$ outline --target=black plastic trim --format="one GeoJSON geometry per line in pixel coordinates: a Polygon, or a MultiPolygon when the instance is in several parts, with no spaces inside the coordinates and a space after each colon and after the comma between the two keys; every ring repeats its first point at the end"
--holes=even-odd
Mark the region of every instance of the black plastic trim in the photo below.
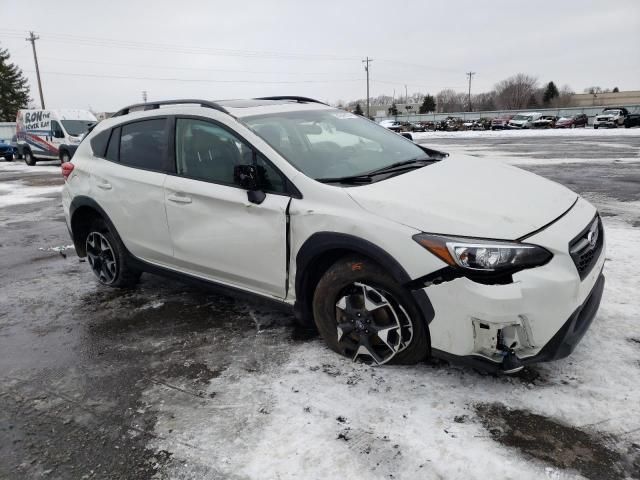
{"type": "Polygon", "coordinates": [[[324,105],[329,105],[325,103],[311,98],[299,96],[270,96],[268,97],[258,97],[253,99],[256,100],[290,100],[295,101],[299,103],[316,103],[324,105]]]}

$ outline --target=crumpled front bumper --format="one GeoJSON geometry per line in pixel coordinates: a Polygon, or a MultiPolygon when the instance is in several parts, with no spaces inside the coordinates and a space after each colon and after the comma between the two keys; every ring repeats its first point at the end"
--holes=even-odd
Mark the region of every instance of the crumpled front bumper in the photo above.
{"type": "Polygon", "coordinates": [[[459,278],[423,288],[435,312],[429,327],[433,355],[453,361],[460,361],[491,370],[505,370],[505,357],[510,354],[519,366],[562,358],[571,353],[590,325],[597,311],[604,286],[603,268],[605,259],[605,248],[604,244],[589,273],[582,280],[569,253],[569,242],[593,220],[597,210],[582,198],[568,213],[547,228],[528,237],[525,241],[548,249],[554,256],[550,262],[543,266],[519,272],[513,275],[513,282],[506,284],[481,284],[466,278],[459,278]]]}

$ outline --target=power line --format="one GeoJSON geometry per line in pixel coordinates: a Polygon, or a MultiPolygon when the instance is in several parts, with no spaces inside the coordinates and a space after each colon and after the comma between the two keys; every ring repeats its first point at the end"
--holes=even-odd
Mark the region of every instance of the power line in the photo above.
{"type": "MultiPolygon", "coordinates": [[[[106,38],[56,33],[40,33],[46,35],[48,41],[66,43],[71,43],[77,46],[87,46],[131,49],[166,52],[170,51],[176,53],[200,55],[248,57],[253,58],[273,58],[307,60],[337,60],[350,61],[359,57],[349,56],[342,56],[327,54],[317,54],[252,50],[230,49],[213,48],[150,42],[131,41],[106,38]]],[[[15,37],[17,30],[7,29],[0,29],[3,36],[15,37]]]]}
{"type": "Polygon", "coordinates": [[[469,111],[472,111],[471,98],[471,85],[472,77],[477,73],[475,72],[470,71],[465,74],[469,77],[469,81],[468,100],[468,105],[469,111]]]}
{"type": "MultiPolygon", "coordinates": [[[[348,82],[360,82],[362,79],[340,79],[318,80],[281,81],[255,80],[242,80],[244,79],[228,80],[196,79],[182,78],[159,77],[139,76],[124,75],[98,74],[71,72],[43,71],[44,74],[51,75],[97,78],[106,78],[130,80],[172,81],[179,82],[225,83],[265,84],[302,84],[348,82]]],[[[28,73],[33,71],[26,70],[28,73]]]]}
{"type": "Polygon", "coordinates": [[[41,104],[41,108],[45,110],[45,105],[42,86],[36,50],[35,41],[41,37],[35,35],[31,30],[29,38],[25,39],[27,41],[31,43],[32,47],[35,65],[35,68],[37,79],[41,104]]]}

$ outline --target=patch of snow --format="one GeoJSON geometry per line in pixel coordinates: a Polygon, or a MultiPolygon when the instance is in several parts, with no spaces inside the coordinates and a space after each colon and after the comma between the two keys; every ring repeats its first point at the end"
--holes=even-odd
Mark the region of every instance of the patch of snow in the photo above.
{"type": "Polygon", "coordinates": [[[424,140],[442,138],[471,138],[475,139],[490,138],[509,138],[546,137],[570,137],[568,138],[595,137],[628,136],[636,137],[640,135],[640,128],[597,129],[589,128],[577,128],[575,129],[564,129],[518,130],[454,131],[416,132],[411,134],[415,140],[424,140]]]}
{"type": "Polygon", "coordinates": [[[19,181],[0,183],[0,208],[23,204],[33,203],[53,199],[60,196],[62,189],[62,185],[50,186],[28,186],[19,181]]]}
{"type": "Polygon", "coordinates": [[[49,161],[40,161],[34,166],[29,166],[21,160],[15,160],[12,162],[0,161],[0,173],[5,172],[17,172],[42,173],[61,174],[60,166],[60,162],[55,160],[49,161]]]}

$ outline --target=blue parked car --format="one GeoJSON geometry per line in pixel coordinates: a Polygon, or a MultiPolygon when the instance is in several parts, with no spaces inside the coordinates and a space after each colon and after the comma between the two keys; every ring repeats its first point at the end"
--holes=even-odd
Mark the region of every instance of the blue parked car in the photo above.
{"type": "Polygon", "coordinates": [[[0,157],[4,157],[5,161],[13,161],[14,157],[17,153],[16,148],[10,143],[5,140],[0,139],[0,157]]]}

